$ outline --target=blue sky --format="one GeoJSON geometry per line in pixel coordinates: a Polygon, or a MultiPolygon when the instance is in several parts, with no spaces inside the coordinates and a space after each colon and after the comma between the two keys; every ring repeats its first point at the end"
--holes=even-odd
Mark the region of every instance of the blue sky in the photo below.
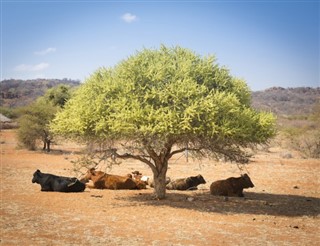
{"type": "Polygon", "coordinates": [[[246,80],[251,90],[262,90],[273,86],[290,87],[307,86],[320,87],[319,56],[319,23],[320,1],[121,1],[55,1],[35,0],[31,1],[1,0],[1,79],[67,78],[84,80],[98,68],[112,66],[143,48],[159,48],[160,44],[171,46],[179,45],[192,50],[201,55],[215,55],[219,64],[230,69],[231,74],[246,80]]]}

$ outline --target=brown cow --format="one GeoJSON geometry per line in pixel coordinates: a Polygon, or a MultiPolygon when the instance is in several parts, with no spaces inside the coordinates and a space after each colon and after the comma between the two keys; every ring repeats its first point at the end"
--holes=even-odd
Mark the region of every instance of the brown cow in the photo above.
{"type": "Polygon", "coordinates": [[[146,187],[148,184],[148,182],[147,182],[149,178],[147,176],[143,176],[139,171],[135,171],[130,174],[127,174],[127,177],[132,178],[136,183],[139,189],[146,189],[146,187]]]}
{"type": "Polygon", "coordinates": [[[126,176],[121,176],[108,174],[101,171],[97,171],[93,168],[92,168],[87,171],[87,172],[85,176],[80,180],[83,182],[89,182],[91,179],[93,183],[93,187],[87,186],[91,188],[102,189],[115,189],[113,190],[120,189],[141,189],[141,188],[133,179],[126,176]]]}
{"type": "MultiPolygon", "coordinates": [[[[138,171],[135,171],[130,174],[127,174],[128,177],[132,178],[138,183],[142,186],[147,185],[148,185],[153,188],[154,188],[154,183],[153,178],[144,175],[138,171]]],[[[166,185],[169,184],[171,180],[170,177],[166,177],[166,185]]]]}
{"type": "Polygon", "coordinates": [[[210,187],[210,192],[212,195],[221,196],[235,196],[242,197],[244,196],[243,191],[244,188],[250,188],[254,187],[254,185],[251,180],[249,176],[245,174],[237,178],[231,177],[225,180],[219,180],[212,183],[210,187]]]}

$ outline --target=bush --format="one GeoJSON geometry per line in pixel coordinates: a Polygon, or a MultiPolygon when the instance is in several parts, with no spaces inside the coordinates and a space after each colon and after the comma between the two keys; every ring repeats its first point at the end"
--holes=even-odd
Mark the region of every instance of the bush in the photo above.
{"type": "Polygon", "coordinates": [[[301,117],[299,120],[294,120],[292,119],[290,123],[291,127],[284,128],[282,131],[289,140],[289,147],[300,152],[307,158],[320,158],[320,128],[319,124],[320,114],[320,103],[317,103],[314,108],[312,114],[308,117],[306,117],[304,121],[301,121],[301,117]]]}
{"type": "Polygon", "coordinates": [[[39,131],[33,121],[29,115],[25,115],[25,116],[21,118],[20,122],[20,126],[17,133],[19,144],[20,146],[28,149],[29,150],[35,150],[36,148],[36,144],[37,140],[39,137],[39,131]]]}
{"type": "Polygon", "coordinates": [[[20,145],[30,150],[36,150],[36,145],[38,140],[43,141],[47,136],[49,132],[48,127],[49,122],[52,120],[57,110],[55,107],[43,100],[38,100],[37,102],[25,108],[25,114],[19,118],[18,140],[20,145]]]}
{"type": "Polygon", "coordinates": [[[290,138],[290,147],[301,152],[306,158],[320,158],[320,130],[311,130],[302,134],[296,135],[291,135],[290,138]]]}
{"type": "Polygon", "coordinates": [[[13,119],[17,119],[20,115],[20,108],[14,108],[0,107],[0,113],[9,118],[13,120],[13,119]]]}
{"type": "Polygon", "coordinates": [[[37,141],[42,141],[44,145],[43,149],[49,152],[50,150],[50,144],[52,140],[52,134],[51,134],[48,126],[50,122],[54,117],[57,111],[61,109],[66,101],[70,98],[71,94],[70,95],[69,87],[64,85],[60,85],[56,87],[48,90],[44,96],[37,99],[37,101],[28,106],[19,109],[19,114],[22,115],[19,120],[20,127],[18,131],[18,139],[20,146],[24,147],[30,150],[35,150],[37,146],[37,141]]]}

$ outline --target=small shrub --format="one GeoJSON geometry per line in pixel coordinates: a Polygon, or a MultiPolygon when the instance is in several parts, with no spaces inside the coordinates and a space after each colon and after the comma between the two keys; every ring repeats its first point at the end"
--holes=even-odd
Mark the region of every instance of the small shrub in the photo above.
{"type": "Polygon", "coordinates": [[[39,132],[36,125],[33,124],[33,121],[32,121],[30,116],[26,115],[26,116],[21,118],[20,121],[20,125],[19,129],[17,133],[18,141],[20,146],[29,150],[36,150],[37,142],[37,141],[39,138],[39,132]]]}
{"type": "Polygon", "coordinates": [[[287,139],[287,144],[289,148],[300,152],[306,158],[320,158],[320,129],[309,129],[305,128],[291,127],[292,128],[283,129],[282,133],[284,134],[286,139],[287,139]]]}
{"type": "Polygon", "coordinates": [[[309,131],[306,133],[292,138],[292,140],[291,144],[294,149],[298,150],[302,153],[303,153],[305,157],[312,158],[320,158],[320,132],[319,130],[317,131],[309,131]]]}

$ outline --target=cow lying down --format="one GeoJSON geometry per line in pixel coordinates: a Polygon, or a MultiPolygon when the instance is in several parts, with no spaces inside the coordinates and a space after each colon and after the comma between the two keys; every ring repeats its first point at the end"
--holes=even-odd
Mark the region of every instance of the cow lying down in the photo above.
{"type": "Polygon", "coordinates": [[[32,183],[36,183],[40,184],[41,188],[41,191],[46,191],[67,192],[81,192],[85,190],[85,184],[79,181],[77,178],[73,177],[68,177],[58,176],[51,174],[43,173],[42,174],[40,170],[37,170],[33,175],[32,183]]]}
{"type": "MultiPolygon", "coordinates": [[[[126,175],[131,178],[140,184],[148,185],[153,188],[154,188],[154,182],[153,178],[152,178],[148,176],[142,175],[139,171],[135,171],[130,174],[126,175]]],[[[166,177],[166,185],[171,181],[170,177],[166,177]]]]}
{"type": "Polygon", "coordinates": [[[198,185],[203,184],[207,183],[206,182],[203,177],[203,176],[199,174],[199,175],[185,178],[177,179],[173,181],[171,181],[168,185],[167,183],[166,189],[171,190],[196,190],[198,185]]]}
{"type": "Polygon", "coordinates": [[[133,179],[137,185],[139,189],[146,189],[146,187],[148,184],[149,177],[147,176],[143,176],[139,171],[135,171],[126,175],[127,177],[133,179]]]}
{"type": "Polygon", "coordinates": [[[251,188],[255,186],[254,185],[251,180],[249,176],[245,174],[237,178],[233,177],[223,180],[219,180],[212,183],[210,187],[210,192],[212,195],[221,196],[235,196],[242,197],[244,196],[243,191],[243,189],[247,188],[251,188]]]}
{"type": "Polygon", "coordinates": [[[122,189],[146,189],[145,185],[142,185],[138,182],[136,182],[131,178],[127,176],[123,176],[115,175],[108,174],[101,171],[97,171],[93,168],[88,170],[86,174],[81,178],[81,182],[89,182],[91,179],[93,183],[93,187],[88,185],[89,188],[104,189],[115,189],[113,190],[122,189]]]}

